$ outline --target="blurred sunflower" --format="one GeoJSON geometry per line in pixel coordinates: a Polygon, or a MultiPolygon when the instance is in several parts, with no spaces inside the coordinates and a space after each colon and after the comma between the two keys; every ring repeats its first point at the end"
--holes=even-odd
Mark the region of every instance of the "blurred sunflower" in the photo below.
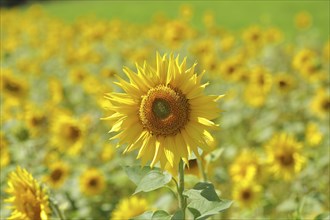
{"type": "Polygon", "coordinates": [[[44,109],[46,108],[39,108],[33,104],[32,105],[31,103],[26,106],[25,115],[25,120],[30,134],[35,137],[39,135],[42,132],[47,132],[46,127],[48,119],[48,114],[45,112],[49,112],[48,113],[50,112],[44,109]]]}
{"type": "Polygon", "coordinates": [[[122,79],[117,83],[126,93],[111,93],[106,96],[112,104],[109,108],[112,115],[104,119],[109,120],[113,127],[109,132],[120,132],[111,139],[119,139],[118,146],[129,143],[124,152],[129,152],[139,148],[137,159],[141,158],[143,165],[151,160],[151,168],[159,161],[162,168],[164,168],[167,162],[173,167],[177,167],[181,158],[188,164],[188,159],[192,152],[199,157],[199,148],[206,151],[210,149],[210,144],[215,141],[208,130],[218,127],[212,120],[218,116],[219,111],[216,101],[222,96],[207,96],[202,93],[207,84],[200,85],[203,74],[198,76],[195,72],[196,63],[190,68],[186,70],[186,58],[180,65],[178,57],[176,59],[171,55],[168,60],[166,55],[162,57],[157,53],[157,64],[156,69],[146,64],[142,67],[137,64],[138,74],[125,67],[124,70],[130,80],[130,84],[122,79]]]}
{"type": "Polygon", "coordinates": [[[302,11],[300,12],[295,16],[294,21],[296,28],[301,29],[306,29],[310,27],[312,23],[312,18],[310,13],[306,11],[302,11]]]}
{"type": "Polygon", "coordinates": [[[14,75],[10,69],[5,69],[1,68],[1,90],[3,93],[8,98],[18,99],[19,100],[24,98],[27,94],[28,89],[28,85],[26,81],[23,79],[19,77],[14,75]]]}
{"type": "Polygon", "coordinates": [[[258,26],[252,26],[247,28],[243,31],[243,32],[242,36],[243,40],[248,47],[252,47],[254,48],[259,47],[263,45],[265,40],[264,38],[264,34],[260,27],[258,26]]]}
{"type": "Polygon", "coordinates": [[[8,187],[5,191],[11,196],[4,201],[12,204],[10,207],[13,211],[8,219],[15,219],[40,220],[44,220],[49,219],[50,210],[49,206],[48,197],[47,193],[32,176],[27,170],[17,167],[15,171],[14,171],[9,174],[8,187]]]}
{"type": "Polygon", "coordinates": [[[267,159],[270,167],[270,172],[274,174],[278,177],[280,177],[286,180],[291,180],[295,175],[301,171],[306,159],[301,153],[302,144],[298,142],[291,136],[282,132],[281,134],[274,135],[272,139],[265,145],[268,157],[267,159]]]}
{"type": "Polygon", "coordinates": [[[62,161],[56,161],[55,163],[51,163],[49,167],[49,173],[46,177],[45,175],[45,182],[47,182],[50,186],[54,188],[58,188],[61,187],[68,176],[69,172],[69,165],[67,164],[62,161]]]}
{"type": "Polygon", "coordinates": [[[294,77],[288,74],[284,73],[281,73],[274,76],[274,85],[276,90],[280,92],[280,94],[286,94],[291,91],[294,87],[295,85],[295,81],[294,77]]]}
{"type": "Polygon", "coordinates": [[[230,167],[229,171],[231,177],[234,182],[249,181],[256,180],[256,179],[260,180],[262,176],[262,168],[261,163],[258,156],[255,152],[252,152],[247,150],[243,150],[236,158],[233,163],[230,167]]]}
{"type": "Polygon", "coordinates": [[[233,188],[232,195],[233,193],[233,199],[238,202],[239,206],[242,207],[247,208],[251,208],[257,204],[257,203],[260,199],[262,188],[261,186],[254,182],[248,181],[243,181],[236,183],[233,188]]]}
{"type": "Polygon", "coordinates": [[[310,108],[313,113],[320,118],[329,118],[330,110],[330,95],[328,94],[327,93],[325,89],[319,89],[316,93],[312,100],[310,108]]]}
{"type": "Polygon", "coordinates": [[[0,152],[1,158],[0,163],[0,167],[3,168],[9,164],[10,162],[10,156],[8,146],[8,141],[3,132],[1,130],[0,135],[0,152]]]}
{"type": "Polygon", "coordinates": [[[84,138],[85,132],[85,128],[84,123],[79,122],[78,120],[65,113],[59,112],[56,119],[52,121],[51,132],[52,134],[51,139],[52,145],[61,151],[67,153],[70,155],[76,155],[81,149],[83,145],[84,138]]]}
{"type": "Polygon", "coordinates": [[[95,168],[88,168],[80,177],[80,188],[83,193],[88,196],[90,196],[97,195],[103,192],[106,186],[105,178],[102,172],[99,170],[95,168]]]}
{"type": "Polygon", "coordinates": [[[305,141],[306,141],[308,145],[313,147],[317,146],[322,142],[323,136],[322,132],[320,130],[317,125],[317,124],[310,122],[309,124],[308,122],[305,132],[305,141]]]}
{"type": "Polygon", "coordinates": [[[132,196],[132,197],[121,200],[112,213],[110,220],[127,220],[142,214],[146,211],[148,210],[148,204],[146,200],[147,199],[136,197],[138,196],[132,196]]]}

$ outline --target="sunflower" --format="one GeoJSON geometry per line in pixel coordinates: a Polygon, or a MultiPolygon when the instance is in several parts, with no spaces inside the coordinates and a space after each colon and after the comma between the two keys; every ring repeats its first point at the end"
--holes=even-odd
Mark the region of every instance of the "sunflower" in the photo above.
{"type": "Polygon", "coordinates": [[[5,69],[1,68],[1,85],[0,83],[1,89],[1,93],[2,91],[6,98],[13,98],[19,100],[20,100],[26,97],[28,89],[28,85],[27,84],[24,80],[13,74],[11,70],[9,69],[5,69]]]}
{"type": "Polygon", "coordinates": [[[190,68],[186,70],[186,59],[179,65],[179,58],[174,59],[172,55],[167,59],[166,55],[162,57],[157,53],[157,66],[154,68],[145,63],[143,67],[137,65],[138,74],[125,67],[124,70],[130,80],[130,84],[122,79],[117,83],[126,93],[109,93],[106,97],[111,102],[110,110],[112,115],[104,119],[110,120],[112,127],[111,132],[120,132],[110,139],[119,139],[118,146],[128,144],[124,152],[130,152],[139,148],[137,159],[141,158],[142,164],[145,164],[150,160],[152,168],[158,161],[163,169],[168,162],[171,167],[177,167],[181,158],[188,165],[188,159],[192,152],[199,157],[199,149],[207,151],[210,150],[210,143],[213,143],[213,138],[208,130],[218,127],[212,120],[218,116],[219,111],[216,101],[222,96],[204,96],[203,91],[207,84],[200,85],[203,74],[199,75],[195,74],[195,64],[190,68]]]}
{"type": "Polygon", "coordinates": [[[51,141],[54,147],[55,147],[61,151],[67,153],[71,155],[76,155],[80,151],[82,147],[84,142],[85,128],[84,123],[80,123],[78,119],[72,117],[68,114],[59,112],[57,118],[52,123],[51,129],[52,133],[52,137],[51,141]]]}
{"type": "Polygon", "coordinates": [[[240,78],[241,72],[242,67],[241,60],[235,57],[236,58],[230,58],[226,60],[224,60],[220,66],[220,73],[223,77],[225,80],[232,81],[236,81],[240,78]]]}
{"type": "Polygon", "coordinates": [[[230,174],[231,177],[234,182],[247,181],[251,181],[255,179],[261,179],[262,174],[261,163],[257,154],[251,151],[245,150],[239,154],[231,165],[229,170],[230,174]]]}
{"type": "Polygon", "coordinates": [[[105,178],[102,172],[99,170],[95,168],[88,168],[80,177],[80,188],[83,193],[88,196],[98,195],[104,191],[106,185],[105,178]]]}
{"type": "Polygon", "coordinates": [[[34,220],[44,220],[49,219],[50,209],[49,207],[48,196],[46,192],[32,176],[27,170],[17,167],[15,171],[14,171],[9,174],[8,187],[5,191],[12,197],[10,197],[4,201],[12,204],[10,207],[13,211],[8,219],[14,219],[21,220],[19,219],[34,220]]]}
{"type": "Polygon", "coordinates": [[[9,164],[10,162],[10,156],[8,146],[8,141],[3,132],[0,132],[0,152],[1,158],[0,163],[0,167],[3,168],[9,164]]]}
{"type": "Polygon", "coordinates": [[[295,85],[295,81],[294,77],[288,74],[284,73],[280,73],[274,76],[274,85],[277,91],[282,94],[286,94],[291,91],[294,87],[295,85]]]}
{"type": "Polygon", "coordinates": [[[47,128],[47,122],[48,120],[46,112],[50,112],[43,108],[39,108],[33,104],[29,104],[26,106],[25,115],[25,120],[30,134],[35,137],[39,135],[41,132],[45,132],[47,128]]]}
{"type": "Polygon", "coordinates": [[[294,21],[296,28],[301,29],[306,29],[310,27],[312,23],[312,18],[309,12],[305,11],[302,11],[300,12],[295,16],[294,21]]]}
{"type": "Polygon", "coordinates": [[[127,220],[142,214],[146,211],[148,210],[148,204],[146,200],[142,198],[140,198],[136,196],[131,196],[133,197],[123,199],[123,200],[119,202],[114,211],[113,211],[110,219],[115,220],[127,220]]]}
{"type": "Polygon", "coordinates": [[[270,172],[274,174],[278,177],[282,178],[285,180],[289,180],[293,178],[295,174],[299,173],[301,171],[306,159],[301,153],[302,144],[296,141],[294,137],[284,133],[274,135],[272,139],[265,145],[268,157],[267,159],[270,167],[270,172]]]}
{"type": "Polygon", "coordinates": [[[314,123],[310,122],[309,124],[308,122],[305,132],[305,140],[308,144],[310,146],[315,147],[319,145],[322,142],[323,136],[322,132],[321,132],[316,123],[314,123]]]}
{"type": "Polygon", "coordinates": [[[63,184],[67,177],[69,173],[69,165],[61,161],[57,161],[57,162],[51,164],[49,168],[49,174],[45,177],[45,181],[52,187],[54,188],[58,188],[63,185],[63,184]]]}
{"type": "Polygon", "coordinates": [[[235,184],[233,190],[233,199],[238,202],[238,203],[240,207],[251,208],[256,205],[260,198],[262,187],[256,183],[255,182],[247,181],[242,181],[240,182],[235,184]]]}
{"type": "Polygon", "coordinates": [[[330,95],[328,94],[327,93],[325,89],[319,89],[316,93],[312,100],[310,108],[313,113],[320,118],[329,118],[330,106],[330,95]]]}

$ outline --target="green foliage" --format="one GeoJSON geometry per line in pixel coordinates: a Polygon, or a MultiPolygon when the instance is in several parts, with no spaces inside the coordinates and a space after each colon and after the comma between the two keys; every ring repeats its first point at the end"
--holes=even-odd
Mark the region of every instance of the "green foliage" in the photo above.
{"type": "Polygon", "coordinates": [[[125,170],[128,176],[137,186],[136,190],[135,190],[134,194],[141,192],[149,192],[160,188],[164,186],[171,181],[172,177],[169,173],[161,171],[161,170],[156,168],[152,169],[149,167],[144,167],[142,168],[138,166],[134,166],[132,167],[125,167],[125,170]]]}
{"type": "Polygon", "coordinates": [[[171,218],[171,217],[166,211],[162,210],[158,210],[154,212],[151,219],[154,220],[170,220],[171,218]]]}
{"type": "Polygon", "coordinates": [[[194,216],[194,218],[198,220],[205,219],[210,216],[214,215],[229,208],[232,203],[232,201],[226,200],[221,200],[217,195],[214,189],[214,186],[210,183],[202,183],[200,182],[195,185],[193,189],[188,190],[183,194],[188,197],[188,203],[187,207],[189,210],[194,216]]]}
{"type": "Polygon", "coordinates": [[[327,213],[323,213],[319,215],[318,215],[313,219],[315,220],[323,220],[330,219],[330,212],[325,212],[327,213]]]}

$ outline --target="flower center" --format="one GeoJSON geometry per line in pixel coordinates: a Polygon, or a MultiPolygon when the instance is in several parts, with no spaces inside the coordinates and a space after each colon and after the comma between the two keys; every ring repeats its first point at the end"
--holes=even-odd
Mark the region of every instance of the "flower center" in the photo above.
{"type": "Polygon", "coordinates": [[[51,174],[51,179],[54,181],[59,181],[61,178],[63,173],[61,169],[55,169],[51,174]]]}
{"type": "Polygon", "coordinates": [[[170,115],[171,111],[169,104],[166,100],[162,99],[156,99],[153,104],[153,105],[152,109],[154,114],[159,118],[164,119],[168,117],[170,115]]]}
{"type": "Polygon", "coordinates": [[[169,135],[175,135],[185,126],[189,119],[189,114],[190,110],[188,100],[182,93],[181,91],[177,89],[170,86],[160,85],[150,89],[146,95],[142,96],[142,100],[140,105],[139,114],[140,120],[144,128],[148,130],[151,134],[156,135],[168,136],[169,135]]]}
{"type": "Polygon", "coordinates": [[[292,166],[294,163],[294,158],[292,153],[288,153],[286,154],[280,155],[279,154],[278,159],[283,166],[292,166]]]}

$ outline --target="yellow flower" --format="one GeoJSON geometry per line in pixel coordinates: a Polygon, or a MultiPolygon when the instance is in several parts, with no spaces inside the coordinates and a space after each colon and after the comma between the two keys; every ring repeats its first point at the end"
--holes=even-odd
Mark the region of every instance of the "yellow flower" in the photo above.
{"type": "Polygon", "coordinates": [[[281,41],[283,37],[282,31],[277,28],[273,27],[270,28],[265,31],[265,40],[269,43],[277,43],[281,41]]]}
{"type": "Polygon", "coordinates": [[[310,108],[313,113],[320,118],[329,118],[330,108],[330,95],[324,90],[326,89],[319,89],[312,100],[310,108]]]}
{"type": "Polygon", "coordinates": [[[272,139],[266,144],[266,150],[268,155],[267,160],[270,167],[270,172],[274,174],[278,177],[282,177],[285,180],[291,180],[295,175],[301,171],[304,164],[306,160],[304,156],[301,153],[302,144],[298,142],[291,136],[282,132],[281,134],[274,135],[272,139]]]}
{"type": "Polygon", "coordinates": [[[114,148],[111,144],[107,144],[103,146],[100,157],[102,161],[106,162],[107,161],[111,160],[113,158],[114,154],[114,148]]]}
{"type": "Polygon", "coordinates": [[[288,74],[284,73],[280,73],[274,76],[274,85],[277,91],[278,91],[283,94],[285,94],[289,92],[293,89],[295,84],[295,80],[294,77],[288,74]]]}
{"type": "Polygon", "coordinates": [[[232,35],[225,35],[224,37],[220,39],[220,47],[221,51],[227,52],[231,50],[233,47],[235,43],[235,37],[232,35]]]}
{"type": "Polygon", "coordinates": [[[8,142],[3,132],[1,130],[0,135],[0,152],[1,158],[0,163],[0,167],[3,168],[9,164],[10,162],[10,156],[8,148],[8,142]]]}
{"type": "Polygon", "coordinates": [[[186,40],[192,35],[191,31],[188,26],[184,22],[177,20],[173,20],[175,21],[171,21],[166,24],[163,30],[164,31],[164,35],[163,35],[165,43],[169,45],[169,47],[177,48],[184,40],[186,40]]]}
{"type": "Polygon", "coordinates": [[[70,78],[71,79],[73,83],[78,83],[76,84],[80,83],[84,82],[84,81],[86,78],[88,74],[87,70],[83,69],[85,68],[77,67],[75,67],[69,72],[70,78]]]}
{"type": "Polygon", "coordinates": [[[251,208],[255,206],[260,199],[262,188],[261,186],[254,182],[248,181],[241,181],[237,183],[236,182],[233,188],[233,197],[234,201],[237,201],[240,207],[249,208],[251,208]]]}
{"type": "Polygon", "coordinates": [[[44,220],[49,219],[50,208],[49,207],[48,196],[46,192],[32,176],[31,174],[24,169],[17,167],[16,171],[14,171],[9,174],[8,187],[5,191],[11,196],[4,201],[12,204],[11,208],[13,211],[8,219],[27,220],[44,220]]]}
{"type": "Polygon", "coordinates": [[[36,106],[32,104],[28,104],[26,107],[25,116],[25,120],[30,134],[35,137],[36,136],[37,136],[42,132],[44,132],[45,134],[47,127],[48,116],[46,113],[47,110],[44,108],[39,108],[36,106]]]}
{"type": "Polygon", "coordinates": [[[310,14],[311,13],[305,12],[307,11],[304,11],[300,12],[296,15],[294,20],[295,26],[299,29],[306,29],[310,27],[312,23],[312,18],[310,14]]]}
{"type": "Polygon", "coordinates": [[[142,198],[140,198],[136,196],[132,196],[132,197],[121,200],[112,213],[110,220],[127,220],[142,214],[148,210],[148,204],[146,200],[142,198]]]}
{"type": "Polygon", "coordinates": [[[143,165],[150,161],[151,168],[159,161],[162,168],[164,168],[167,162],[173,167],[178,167],[181,157],[187,165],[192,151],[198,157],[200,153],[198,149],[206,151],[210,149],[209,145],[214,140],[208,130],[218,127],[215,123],[211,121],[217,117],[219,113],[216,101],[222,96],[207,96],[202,93],[207,84],[200,85],[203,74],[197,76],[195,69],[196,64],[186,70],[186,58],[180,65],[178,58],[174,59],[172,56],[168,59],[157,54],[157,65],[155,69],[147,64],[141,67],[137,64],[138,74],[125,67],[124,70],[131,82],[129,83],[121,79],[117,84],[121,86],[125,93],[111,93],[107,95],[112,105],[110,106],[111,116],[104,118],[110,121],[113,127],[109,132],[120,132],[110,139],[119,139],[118,146],[128,143],[125,153],[139,148],[137,159],[141,158],[143,165]]]}
{"type": "Polygon", "coordinates": [[[261,107],[265,102],[272,85],[272,77],[264,68],[259,66],[251,70],[248,83],[244,91],[244,99],[246,103],[254,107],[261,107]]]}
{"type": "Polygon", "coordinates": [[[9,98],[13,98],[19,100],[23,99],[27,96],[28,88],[26,81],[19,77],[14,75],[10,69],[7,69],[1,68],[1,92],[3,92],[3,94],[9,98]]]}
{"type": "Polygon", "coordinates": [[[60,112],[56,113],[56,121],[55,118],[52,122],[51,131],[51,141],[53,145],[59,150],[67,153],[71,155],[77,154],[81,149],[83,145],[84,141],[85,131],[85,127],[84,123],[82,123],[77,119],[72,117],[68,114],[60,112]]]}
{"type": "Polygon", "coordinates": [[[253,152],[247,150],[243,150],[234,161],[233,164],[231,164],[229,172],[231,177],[234,182],[249,181],[251,181],[257,179],[261,179],[262,172],[261,168],[261,164],[257,155],[253,152]]]}
{"type": "Polygon", "coordinates": [[[51,163],[49,167],[49,173],[46,177],[45,175],[45,182],[47,182],[50,186],[54,188],[58,188],[62,186],[64,182],[67,178],[69,173],[69,165],[65,163],[62,161],[56,161],[55,163],[51,163]]]}
{"type": "Polygon", "coordinates": [[[60,81],[56,78],[51,78],[49,81],[49,87],[50,99],[50,103],[55,104],[57,104],[61,102],[63,98],[63,88],[60,81]]]}
{"type": "Polygon", "coordinates": [[[99,194],[103,192],[106,186],[105,178],[103,174],[100,170],[93,168],[88,168],[80,177],[80,188],[83,193],[88,196],[98,195],[99,194]]]}
{"type": "Polygon", "coordinates": [[[263,45],[264,43],[264,34],[261,29],[260,27],[256,26],[251,26],[244,30],[242,37],[245,43],[248,47],[259,47],[263,45]]]}
{"type": "Polygon", "coordinates": [[[322,142],[323,136],[322,132],[319,129],[317,125],[318,124],[312,123],[308,123],[305,132],[305,141],[306,141],[308,145],[313,147],[317,146],[322,142]]]}
{"type": "Polygon", "coordinates": [[[235,81],[239,80],[241,75],[242,69],[241,61],[237,58],[230,58],[228,59],[223,61],[220,66],[220,73],[226,81],[227,80],[231,81],[235,81]]]}
{"type": "Polygon", "coordinates": [[[307,49],[301,49],[294,57],[292,63],[293,67],[297,70],[301,70],[306,64],[310,62],[314,59],[315,59],[316,55],[314,51],[307,49]]]}
{"type": "Polygon", "coordinates": [[[193,15],[193,11],[191,6],[186,4],[185,5],[181,5],[180,10],[180,16],[184,19],[182,20],[189,21],[190,21],[193,15]]]}

